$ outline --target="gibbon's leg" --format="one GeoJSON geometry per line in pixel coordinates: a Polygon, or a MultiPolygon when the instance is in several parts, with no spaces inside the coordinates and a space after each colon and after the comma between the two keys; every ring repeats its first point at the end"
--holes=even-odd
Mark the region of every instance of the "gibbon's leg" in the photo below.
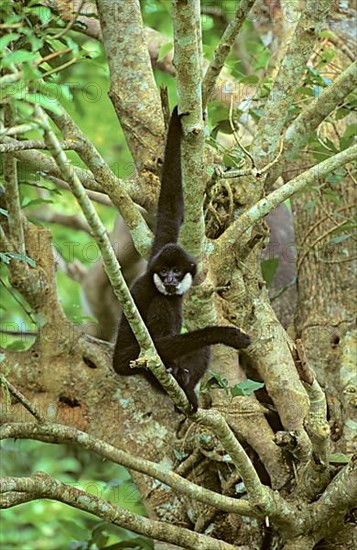
{"type": "Polygon", "coordinates": [[[141,372],[141,369],[133,368],[130,367],[130,361],[135,360],[139,356],[140,350],[139,344],[135,343],[120,348],[116,347],[114,351],[113,361],[113,365],[114,369],[118,374],[123,375],[131,375],[138,374],[138,372],[141,372]]]}
{"type": "Polygon", "coordinates": [[[210,359],[210,347],[205,347],[197,351],[186,355],[177,361],[177,368],[173,373],[177,381],[184,391],[195,413],[198,407],[198,400],[195,391],[195,387],[206,371],[209,365],[210,359]]]}

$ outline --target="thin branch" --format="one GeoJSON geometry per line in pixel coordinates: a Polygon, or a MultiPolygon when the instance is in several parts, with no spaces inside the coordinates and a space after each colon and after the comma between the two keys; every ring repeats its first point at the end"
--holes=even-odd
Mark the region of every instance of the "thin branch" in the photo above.
{"type": "Polygon", "coordinates": [[[326,160],[316,165],[260,200],[253,206],[244,212],[225,232],[216,242],[220,255],[224,255],[228,247],[230,248],[241,236],[246,231],[271,211],[294,194],[305,189],[305,188],[316,180],[325,178],[328,174],[339,167],[351,162],[356,158],[357,152],[357,145],[354,145],[326,160]]]}
{"type": "Polygon", "coordinates": [[[91,229],[87,223],[80,216],[76,215],[67,215],[56,212],[50,211],[46,209],[38,209],[30,212],[31,216],[42,222],[52,223],[64,226],[73,229],[85,232],[91,235],[91,229]]]}
{"type": "MultiPolygon", "coordinates": [[[[33,315],[30,309],[27,309],[26,305],[23,303],[17,295],[15,289],[11,287],[13,286],[7,285],[0,277],[0,283],[7,291],[18,304],[23,311],[29,318],[31,322],[35,325],[36,325],[36,320],[31,316],[33,315]]],[[[2,232],[1,234],[2,229],[0,225],[0,242],[4,243],[4,240],[2,238],[2,232]]],[[[10,249],[3,249],[6,250],[12,250],[10,249]]]]}
{"type": "MultiPolygon", "coordinates": [[[[94,191],[92,190],[86,189],[86,193],[91,200],[112,208],[114,208],[113,204],[109,197],[103,192],[94,191]]],[[[70,186],[63,180],[54,176],[47,174],[41,174],[44,178],[53,183],[58,187],[67,191],[71,191],[70,186]]]]}
{"type": "Polygon", "coordinates": [[[0,374],[0,383],[4,384],[8,389],[11,394],[40,422],[44,422],[44,419],[33,404],[27,399],[23,393],[19,391],[16,387],[11,384],[3,374],[0,374]]]}
{"type": "MultiPolygon", "coordinates": [[[[18,185],[17,168],[17,161],[13,158],[5,155],[4,162],[4,178],[6,190],[5,197],[6,204],[8,211],[8,222],[10,238],[13,242],[18,252],[24,255],[26,251],[21,208],[18,185]]],[[[14,122],[14,117],[12,107],[9,105],[5,105],[5,123],[11,126],[14,122]]]]}
{"type": "Polygon", "coordinates": [[[241,0],[238,5],[238,7],[233,19],[229,24],[224,32],[219,44],[216,49],[212,60],[205,73],[203,84],[203,89],[202,93],[203,97],[202,101],[203,105],[203,109],[206,109],[207,104],[214,90],[217,79],[224,65],[225,61],[233,46],[240,30],[247,17],[248,13],[256,0],[241,0]]]}
{"type": "MultiPolygon", "coordinates": [[[[73,507],[87,512],[124,528],[155,539],[174,544],[179,541],[180,546],[190,549],[194,548],[200,550],[234,550],[236,547],[223,541],[212,539],[211,537],[193,532],[187,529],[147,518],[114,505],[108,501],[94,496],[87,492],[56,480],[52,477],[41,472],[29,477],[20,478],[12,477],[2,477],[1,482],[1,494],[23,493],[30,496],[34,500],[39,498],[50,499],[65,503],[73,507]]],[[[24,499],[20,497],[20,503],[24,499]]]]}
{"type": "Polygon", "coordinates": [[[69,21],[64,29],[57,34],[53,36],[53,39],[58,39],[64,36],[71,29],[78,19],[83,6],[85,0],[80,0],[78,6],[72,6],[76,9],[72,10],[74,11],[73,18],[69,21]]]}
{"type": "Polygon", "coordinates": [[[326,19],[332,4],[332,0],[320,0],[317,4],[316,0],[306,0],[302,5],[302,12],[277,75],[265,106],[264,113],[258,124],[255,138],[251,151],[259,170],[262,164],[268,164],[276,155],[282,130],[284,126],[289,108],[294,100],[296,91],[301,85],[308,60],[312,52],[318,34],[324,27],[326,19]]]}
{"type": "Polygon", "coordinates": [[[273,183],[282,173],[286,165],[287,160],[294,158],[307,142],[312,132],[322,123],[325,118],[339,106],[346,96],[352,92],[357,86],[357,60],[348,67],[328,86],[324,89],[317,99],[307,105],[287,130],[285,137],[284,152],[279,162],[271,172],[268,177],[269,182],[273,183]]]}
{"type": "Polygon", "coordinates": [[[312,250],[313,251],[317,244],[319,243],[331,234],[333,234],[336,229],[339,229],[346,225],[346,218],[341,221],[334,226],[327,229],[322,233],[310,244],[306,248],[300,252],[298,256],[297,268],[297,275],[299,275],[301,269],[306,258],[312,250]]]}
{"type": "Polygon", "coordinates": [[[4,424],[0,429],[0,439],[19,438],[29,438],[44,442],[76,444],[85,449],[92,451],[98,456],[137,472],[153,477],[177,492],[228,513],[234,513],[248,516],[252,515],[257,516],[257,512],[253,512],[247,500],[239,500],[221,495],[211,490],[199,486],[192,482],[187,480],[176,473],[163,470],[161,466],[151,461],[136,457],[88,434],[74,428],[58,424],[21,423],[4,424]]]}
{"type": "MultiPolygon", "coordinates": [[[[74,23],[72,23],[73,19],[72,13],[68,9],[68,2],[65,2],[56,0],[52,0],[51,4],[57,9],[63,21],[69,21],[69,24],[75,25],[74,30],[83,34],[89,36],[98,40],[102,39],[100,26],[97,18],[98,16],[97,10],[95,4],[90,2],[85,2],[85,5],[81,7],[81,12],[75,19],[74,23]]],[[[73,10],[77,10],[81,3],[81,0],[72,0],[70,5],[73,6],[73,10]]],[[[68,25],[65,30],[67,33],[68,29],[68,25]]]]}
{"type": "MultiPolygon", "coordinates": [[[[7,127],[1,127],[0,130],[0,138],[3,142],[3,138],[9,136],[25,133],[35,130],[37,128],[36,124],[32,123],[28,123],[30,124],[22,124],[17,126],[7,127]]],[[[1,83],[0,81],[0,85],[1,87],[1,83]]]]}
{"type": "MultiPolygon", "coordinates": [[[[32,141],[28,140],[24,141],[17,141],[13,140],[12,142],[0,144],[0,153],[6,153],[24,150],[31,150],[36,149],[38,150],[43,149],[47,149],[46,144],[42,141],[32,141]]],[[[78,147],[79,143],[78,141],[69,139],[61,142],[62,149],[67,150],[74,150],[78,147]]]]}
{"type": "Polygon", "coordinates": [[[255,163],[254,159],[250,153],[239,140],[234,124],[233,117],[233,102],[234,98],[232,95],[230,103],[229,116],[229,121],[232,132],[236,143],[243,153],[249,158],[252,168],[253,169],[255,169],[255,163]]]}
{"type": "Polygon", "coordinates": [[[152,234],[148,227],[146,222],[134,203],[121,180],[115,176],[105,161],[93,145],[86,137],[68,114],[63,109],[60,115],[48,111],[48,114],[63,134],[65,138],[73,137],[78,140],[81,144],[77,151],[80,157],[86,164],[103,190],[107,192],[113,203],[116,206],[126,222],[134,241],[136,248],[144,257],[151,246],[152,234]]]}

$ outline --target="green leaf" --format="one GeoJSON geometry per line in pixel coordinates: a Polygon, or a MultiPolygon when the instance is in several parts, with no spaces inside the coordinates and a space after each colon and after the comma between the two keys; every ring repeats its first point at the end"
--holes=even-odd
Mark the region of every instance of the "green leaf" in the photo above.
{"type": "Polygon", "coordinates": [[[279,264],[279,259],[277,258],[270,258],[272,259],[262,260],[261,265],[262,275],[266,283],[266,284],[268,288],[271,284],[279,264]]]}
{"type": "Polygon", "coordinates": [[[28,344],[20,339],[18,339],[14,341],[7,345],[6,344],[6,349],[9,350],[13,350],[18,351],[26,349],[26,348],[28,344]]]}
{"type": "Polygon", "coordinates": [[[240,80],[241,83],[250,84],[255,84],[259,83],[260,80],[258,76],[256,75],[250,74],[252,75],[245,76],[242,78],[240,80]]]}
{"type": "Polygon", "coordinates": [[[22,203],[21,205],[23,209],[29,207],[29,206],[33,206],[38,204],[47,203],[51,203],[55,202],[51,199],[39,198],[30,200],[25,198],[22,203]]]}
{"type": "Polygon", "coordinates": [[[11,33],[11,32],[7,34],[0,38],[0,50],[3,51],[9,44],[11,42],[15,40],[20,37],[20,35],[16,33],[11,33]]]}
{"type": "Polygon", "coordinates": [[[35,82],[37,90],[49,98],[54,98],[56,101],[57,104],[57,100],[62,98],[68,101],[72,101],[73,97],[72,93],[68,85],[60,85],[55,82],[52,79],[51,82],[35,82]]]}
{"type": "Polygon", "coordinates": [[[35,55],[31,52],[24,50],[18,50],[13,52],[9,54],[4,58],[2,63],[4,67],[9,67],[13,64],[21,64],[25,62],[35,61],[35,55]]]}
{"type": "Polygon", "coordinates": [[[329,457],[329,461],[330,463],[347,464],[350,460],[350,458],[346,455],[342,453],[331,453],[329,457]]]}
{"type": "Polygon", "coordinates": [[[232,129],[229,120],[220,120],[213,129],[211,133],[212,138],[213,137],[217,137],[216,136],[219,131],[225,134],[232,134],[232,129]]]}
{"type": "Polygon", "coordinates": [[[255,391],[264,387],[264,383],[257,382],[249,379],[246,379],[248,380],[239,383],[234,386],[230,389],[230,392],[232,396],[248,396],[252,395],[255,391]]]}
{"type": "Polygon", "coordinates": [[[50,9],[46,7],[42,6],[34,6],[36,7],[32,7],[31,11],[37,15],[43,25],[47,25],[50,21],[52,17],[52,13],[50,9]]]}
{"type": "Polygon", "coordinates": [[[65,518],[61,518],[61,525],[63,526],[64,530],[68,532],[72,537],[78,540],[85,541],[89,540],[88,539],[88,535],[89,535],[88,531],[89,530],[84,527],[83,527],[77,522],[73,520],[69,520],[65,518]]]}
{"type": "MultiPolygon", "coordinates": [[[[46,109],[48,109],[59,115],[61,114],[61,110],[58,104],[50,98],[40,93],[26,93],[26,101],[33,104],[37,104],[46,109]]],[[[14,94],[13,98],[14,97],[17,99],[23,99],[20,94],[14,94]]]]}
{"type": "Polygon", "coordinates": [[[230,153],[226,153],[223,157],[223,162],[226,167],[232,168],[236,168],[237,164],[237,160],[234,156],[229,154],[230,153]]]}
{"type": "Polygon", "coordinates": [[[204,391],[213,387],[214,388],[221,388],[225,390],[228,395],[229,391],[229,388],[227,379],[218,374],[213,371],[210,370],[208,371],[211,376],[211,378],[203,385],[202,390],[203,391],[204,391]]]}
{"type": "Polygon", "coordinates": [[[9,216],[8,211],[8,210],[1,208],[0,209],[0,214],[6,216],[4,217],[8,217],[9,216]]]}
{"type": "Polygon", "coordinates": [[[339,244],[352,237],[353,235],[353,233],[348,233],[350,234],[346,234],[340,235],[330,240],[329,243],[330,244],[334,245],[339,244]]]}
{"type": "Polygon", "coordinates": [[[308,212],[312,211],[315,208],[317,201],[313,199],[311,199],[306,203],[304,204],[303,209],[308,212]]]}

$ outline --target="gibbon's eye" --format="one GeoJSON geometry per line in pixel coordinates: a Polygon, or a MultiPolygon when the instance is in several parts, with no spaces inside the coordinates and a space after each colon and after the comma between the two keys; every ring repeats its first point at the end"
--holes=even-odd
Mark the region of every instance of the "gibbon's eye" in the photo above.
{"type": "Polygon", "coordinates": [[[168,271],[169,270],[165,267],[161,269],[159,273],[161,275],[159,276],[163,276],[167,275],[168,271]]]}
{"type": "Polygon", "coordinates": [[[178,276],[179,275],[181,275],[181,270],[178,268],[174,267],[173,269],[173,273],[178,276]]]}

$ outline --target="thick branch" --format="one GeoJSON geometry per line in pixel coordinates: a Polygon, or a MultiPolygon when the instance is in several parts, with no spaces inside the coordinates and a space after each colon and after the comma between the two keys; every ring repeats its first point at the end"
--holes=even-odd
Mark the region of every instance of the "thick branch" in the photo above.
{"type": "Polygon", "coordinates": [[[244,515],[255,515],[247,501],[230,498],[199,486],[185,479],[173,472],[167,472],[160,466],[151,461],[133,456],[102,441],[74,428],[57,424],[44,424],[40,425],[31,423],[13,423],[0,426],[0,439],[17,438],[29,438],[41,441],[55,443],[73,443],[93,452],[100,457],[122,465],[129,469],[145,474],[157,479],[177,492],[226,512],[244,515]]]}
{"type": "MultiPolygon", "coordinates": [[[[58,481],[44,473],[38,473],[33,476],[25,478],[5,477],[1,479],[1,494],[9,493],[10,499],[13,492],[25,494],[31,496],[33,500],[40,498],[49,498],[95,515],[115,524],[145,536],[171,543],[179,542],[180,546],[190,549],[195,548],[202,550],[234,550],[234,546],[223,541],[214,540],[210,537],[168,524],[146,518],[113,505],[108,501],[94,496],[84,491],[58,481]]],[[[17,503],[24,502],[22,495],[17,503]]]]}
{"type": "Polygon", "coordinates": [[[119,119],[135,163],[139,170],[143,167],[156,167],[157,151],[161,150],[163,142],[163,133],[164,129],[160,98],[154,77],[144,31],[139,0],[133,0],[126,2],[119,0],[97,0],[98,11],[103,35],[103,42],[107,57],[110,70],[111,82],[109,95],[119,119]]]}
{"type": "Polygon", "coordinates": [[[202,82],[200,49],[201,40],[196,23],[196,14],[199,9],[199,0],[193,0],[189,2],[182,2],[178,0],[174,0],[173,7],[174,40],[175,46],[175,66],[177,70],[177,87],[181,112],[188,113],[188,117],[183,117],[184,140],[182,146],[184,191],[185,199],[185,222],[181,237],[181,241],[184,247],[199,260],[202,258],[205,230],[203,211],[202,207],[204,198],[205,186],[203,170],[203,159],[204,133],[202,115],[202,82]]]}
{"type": "Polygon", "coordinates": [[[322,536],[326,536],[327,534],[338,530],[343,524],[346,513],[356,505],[357,499],[357,455],[355,455],[347,466],[343,468],[331,482],[321,496],[319,500],[312,505],[311,522],[315,527],[318,526],[318,531],[322,536]]]}

